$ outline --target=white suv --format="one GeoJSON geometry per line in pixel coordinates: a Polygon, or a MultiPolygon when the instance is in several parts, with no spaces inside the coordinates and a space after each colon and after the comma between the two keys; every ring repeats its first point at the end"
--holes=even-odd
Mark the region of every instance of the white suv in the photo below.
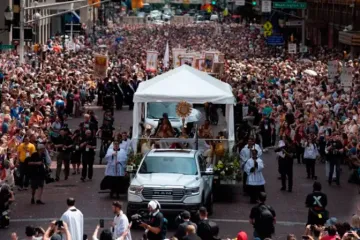
{"type": "Polygon", "coordinates": [[[212,191],[213,177],[211,169],[206,169],[206,163],[200,152],[196,150],[164,149],[154,149],[147,154],[142,160],[138,170],[131,182],[128,191],[128,197],[127,214],[129,217],[133,214],[147,212],[147,205],[150,200],[158,200],[161,205],[161,212],[177,214],[185,210],[187,210],[194,215],[201,206],[205,206],[210,214],[213,210],[213,196],[212,191]]]}

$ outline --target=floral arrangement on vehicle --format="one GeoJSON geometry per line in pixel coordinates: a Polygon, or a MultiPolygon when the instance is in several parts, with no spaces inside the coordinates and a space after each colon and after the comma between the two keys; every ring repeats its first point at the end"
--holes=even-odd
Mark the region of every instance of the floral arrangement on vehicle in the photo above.
{"type": "Polygon", "coordinates": [[[136,172],[138,168],[143,157],[143,154],[139,153],[136,153],[136,154],[132,151],[131,150],[128,154],[128,159],[126,167],[126,172],[131,173],[132,173],[136,172]]]}
{"type": "Polygon", "coordinates": [[[216,180],[220,180],[220,184],[236,184],[236,183],[241,181],[242,180],[242,176],[239,157],[235,154],[230,155],[229,151],[226,151],[224,155],[221,159],[218,160],[213,169],[214,173],[214,179],[216,180]]]}

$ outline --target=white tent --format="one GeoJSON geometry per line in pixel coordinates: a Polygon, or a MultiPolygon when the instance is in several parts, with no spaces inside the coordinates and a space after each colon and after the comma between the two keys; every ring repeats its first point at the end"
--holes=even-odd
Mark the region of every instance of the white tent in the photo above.
{"type": "Polygon", "coordinates": [[[235,99],[230,85],[219,80],[211,76],[204,72],[195,69],[187,65],[182,65],[182,66],[174,69],[147,81],[141,83],[138,88],[134,96],[133,125],[133,130],[132,135],[134,140],[134,144],[136,144],[139,134],[139,125],[141,118],[141,104],[151,102],[176,102],[185,101],[194,104],[203,104],[206,102],[211,102],[215,104],[226,104],[226,117],[227,127],[230,144],[231,147],[234,140],[234,109],[235,99]]]}

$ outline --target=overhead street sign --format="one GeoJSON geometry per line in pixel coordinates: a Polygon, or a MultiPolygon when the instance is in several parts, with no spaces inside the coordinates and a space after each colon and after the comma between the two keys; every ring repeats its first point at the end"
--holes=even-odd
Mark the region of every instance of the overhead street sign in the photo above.
{"type": "Polygon", "coordinates": [[[273,8],[278,9],[306,9],[307,7],[307,3],[305,2],[294,2],[290,1],[288,2],[273,2],[273,8]]]}
{"type": "Polygon", "coordinates": [[[263,24],[263,29],[266,31],[272,30],[273,28],[273,27],[270,21],[268,21],[263,24]]]}
{"type": "Polygon", "coordinates": [[[302,26],[303,21],[301,20],[295,20],[291,21],[288,21],[284,24],[287,26],[291,26],[289,27],[294,26],[302,26]]]}
{"type": "Polygon", "coordinates": [[[271,2],[272,4],[272,2],[268,0],[264,0],[263,2],[262,0],[262,6],[261,4],[262,10],[262,12],[265,13],[271,13],[272,7],[271,9],[272,5],[271,2]]]}
{"type": "Polygon", "coordinates": [[[14,49],[14,45],[4,45],[0,44],[0,50],[10,50],[14,49]]]}
{"type": "Polygon", "coordinates": [[[285,45],[284,44],[285,42],[283,36],[270,36],[266,38],[266,41],[268,45],[277,46],[285,45]]]}
{"type": "Polygon", "coordinates": [[[265,30],[264,33],[264,37],[268,37],[272,35],[273,31],[272,33],[272,30],[265,30]]]}
{"type": "Polygon", "coordinates": [[[288,46],[288,53],[292,54],[296,54],[297,50],[297,45],[294,43],[289,43],[288,46]]]}
{"type": "Polygon", "coordinates": [[[245,6],[245,0],[235,0],[235,5],[240,6],[245,6]]]}

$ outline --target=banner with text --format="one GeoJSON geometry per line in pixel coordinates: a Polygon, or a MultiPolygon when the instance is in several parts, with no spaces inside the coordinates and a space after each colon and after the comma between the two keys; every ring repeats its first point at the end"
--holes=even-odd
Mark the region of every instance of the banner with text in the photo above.
{"type": "Polygon", "coordinates": [[[353,67],[346,67],[342,69],[342,73],[340,78],[341,80],[341,86],[346,88],[350,88],[352,87],[353,75],[353,67]]]}
{"type": "Polygon", "coordinates": [[[338,61],[336,60],[332,60],[334,61],[329,61],[328,64],[328,78],[332,80],[337,76],[338,72],[338,61]]]}

